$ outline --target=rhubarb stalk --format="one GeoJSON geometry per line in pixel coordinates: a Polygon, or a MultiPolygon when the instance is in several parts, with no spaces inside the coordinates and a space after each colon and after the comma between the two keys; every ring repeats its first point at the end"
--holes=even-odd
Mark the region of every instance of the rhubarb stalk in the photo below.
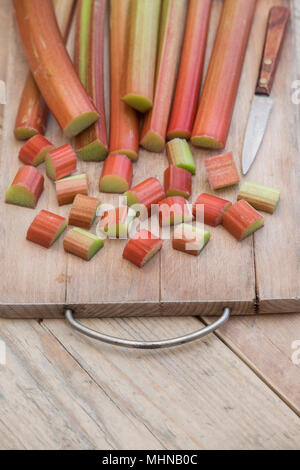
{"type": "Polygon", "coordinates": [[[54,146],[42,135],[38,134],[30,138],[21,148],[19,152],[19,158],[24,164],[29,165],[37,166],[43,162],[44,162],[46,154],[50,151],[54,149],[54,146]]]}
{"type": "Polygon", "coordinates": [[[115,154],[109,156],[105,161],[103,167],[99,185],[99,189],[101,192],[112,193],[123,193],[129,189],[131,185],[133,172],[132,162],[128,157],[124,155],[115,154]]]}
{"type": "Polygon", "coordinates": [[[185,3],[181,0],[164,0],[162,6],[162,12],[160,26],[160,32],[158,58],[157,62],[155,90],[153,107],[146,117],[144,123],[141,136],[141,145],[146,149],[153,152],[162,152],[164,148],[166,139],[166,135],[176,75],[176,68],[180,51],[180,45],[181,33],[184,16],[185,3]]]}
{"type": "Polygon", "coordinates": [[[70,175],[76,171],[77,163],[77,159],[76,154],[70,144],[67,144],[51,151],[47,154],[45,159],[47,176],[51,179],[55,181],[70,175]]]}
{"type": "Polygon", "coordinates": [[[175,93],[167,136],[168,140],[178,137],[188,139],[190,138],[196,112],[203,71],[207,39],[212,0],[189,0],[189,3],[182,50],[175,93]]]}
{"type": "Polygon", "coordinates": [[[64,45],[62,37],[57,25],[53,7],[52,0],[13,0],[19,32],[29,63],[34,78],[49,108],[66,135],[70,137],[77,135],[96,121],[100,117],[85,91],[73,67],[72,63],[64,45]]]}
{"type": "Polygon", "coordinates": [[[67,225],[67,222],[65,218],[58,215],[45,210],[41,210],[39,214],[37,215],[28,229],[26,239],[42,246],[48,248],[56,241],[65,229],[67,225]]]}
{"type": "Polygon", "coordinates": [[[5,202],[8,203],[31,208],[35,208],[36,205],[44,188],[44,177],[35,167],[27,165],[29,166],[24,166],[19,169],[15,177],[6,192],[5,202]]]}
{"type": "Polygon", "coordinates": [[[95,161],[104,160],[107,155],[107,137],[105,111],[104,96],[104,73],[103,69],[104,53],[104,28],[105,22],[106,0],[80,0],[78,5],[77,18],[75,48],[75,68],[88,94],[95,105],[100,115],[100,119],[90,127],[76,137],[75,142],[75,148],[80,159],[87,161],[95,161]]]}
{"type": "Polygon", "coordinates": [[[121,100],[124,86],[124,69],[126,62],[127,42],[127,38],[129,22],[130,6],[131,0],[111,0],[110,3],[110,129],[109,150],[110,154],[123,154],[132,160],[137,160],[138,156],[139,140],[139,124],[137,112],[121,100]]]}
{"type": "Polygon", "coordinates": [[[161,0],[131,0],[130,23],[130,28],[128,48],[128,55],[125,88],[123,101],[136,110],[144,113],[153,107],[154,86],[159,24],[161,5],[161,0]]]}
{"type": "Polygon", "coordinates": [[[196,219],[200,218],[204,212],[204,223],[208,225],[216,227],[222,223],[222,219],[225,212],[232,206],[231,202],[221,198],[209,194],[203,193],[198,198],[195,203],[193,207],[193,214],[196,219]]]}
{"type": "Polygon", "coordinates": [[[174,231],[174,237],[172,243],[174,249],[191,255],[198,256],[205,246],[206,246],[210,239],[210,232],[206,231],[194,226],[187,224],[180,224],[174,231]]]}
{"type": "Polygon", "coordinates": [[[225,147],[232,117],[250,32],[256,7],[256,0],[225,0],[225,1],[209,66],[198,111],[194,125],[191,140],[193,145],[201,147],[221,149],[225,147]]]}
{"type": "Polygon", "coordinates": [[[69,222],[68,220],[69,225],[80,227],[88,230],[90,229],[96,217],[96,213],[98,208],[101,203],[97,198],[87,196],[81,194],[77,194],[73,202],[69,216],[69,222]]]}
{"type": "MultiPolygon", "coordinates": [[[[25,140],[37,134],[43,134],[45,133],[49,110],[31,73],[29,71],[25,84],[20,102],[15,124],[14,133],[17,140],[25,140]]],[[[59,28],[64,39],[66,42],[67,39],[74,8],[74,0],[53,0],[54,8],[59,28]]]]}
{"type": "Polygon", "coordinates": [[[223,216],[223,220],[222,223],[225,229],[226,229],[239,241],[244,239],[253,233],[264,225],[264,218],[252,207],[244,200],[240,200],[228,209],[223,216]]]}
{"type": "Polygon", "coordinates": [[[56,181],[55,186],[56,184],[56,193],[59,206],[72,203],[77,194],[88,195],[88,180],[86,174],[82,174],[78,175],[72,176],[56,181]]]}
{"type": "Polygon", "coordinates": [[[163,241],[152,234],[145,230],[141,230],[135,234],[133,238],[128,242],[123,252],[123,257],[140,268],[144,266],[153,256],[161,250],[163,241]]]}
{"type": "Polygon", "coordinates": [[[252,206],[256,209],[264,211],[273,214],[274,211],[279,201],[280,197],[280,191],[274,188],[264,186],[248,182],[244,182],[238,193],[238,200],[242,199],[248,202],[252,206]]]}
{"type": "Polygon", "coordinates": [[[91,233],[85,230],[76,227],[69,231],[64,239],[63,244],[65,251],[73,254],[87,261],[88,261],[103,247],[104,243],[102,239],[91,233]]]}

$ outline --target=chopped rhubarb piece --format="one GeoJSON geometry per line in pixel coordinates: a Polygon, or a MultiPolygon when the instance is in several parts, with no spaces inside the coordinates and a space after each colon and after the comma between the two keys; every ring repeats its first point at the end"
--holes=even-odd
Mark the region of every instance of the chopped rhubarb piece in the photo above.
{"type": "Polygon", "coordinates": [[[58,180],[71,174],[76,171],[77,163],[77,159],[76,154],[71,146],[67,144],[60,147],[51,151],[47,154],[45,159],[47,176],[53,180],[58,180]]]}
{"type": "Polygon", "coordinates": [[[42,246],[48,248],[56,241],[65,229],[67,225],[67,222],[65,218],[58,215],[45,210],[41,210],[39,214],[35,218],[28,229],[26,239],[42,246]]]}
{"type": "Polygon", "coordinates": [[[256,8],[257,0],[224,0],[223,9],[203,89],[198,110],[194,124],[191,140],[192,144],[200,147],[221,149],[225,147],[233,113],[236,98],[251,29],[256,8]]]}
{"type": "Polygon", "coordinates": [[[153,256],[161,250],[163,241],[146,230],[141,230],[135,234],[133,238],[128,242],[123,252],[123,257],[134,264],[140,268],[144,266],[153,256]]]}
{"type": "Polygon", "coordinates": [[[77,194],[73,202],[69,216],[69,222],[68,220],[69,225],[80,227],[86,229],[90,229],[96,217],[96,213],[98,208],[101,203],[97,198],[91,197],[81,194],[77,194]]]}
{"type": "Polygon", "coordinates": [[[187,199],[191,196],[192,186],[192,177],[190,172],[186,170],[173,165],[171,165],[165,170],[164,175],[164,184],[165,192],[167,197],[176,196],[181,196],[187,199]]]}
{"type": "Polygon", "coordinates": [[[234,185],[239,183],[239,177],[235,163],[233,158],[232,151],[227,153],[207,158],[206,158],[204,162],[210,186],[213,190],[219,189],[234,185]]]}
{"type": "Polygon", "coordinates": [[[130,208],[126,206],[122,206],[112,210],[106,211],[102,216],[99,223],[99,228],[110,238],[127,238],[129,233],[131,224],[136,215],[135,211],[130,208]]]}
{"type": "Polygon", "coordinates": [[[191,255],[198,256],[210,239],[210,232],[209,232],[188,224],[180,224],[174,231],[174,235],[172,245],[174,249],[191,255]]]}
{"type": "Polygon", "coordinates": [[[73,254],[87,261],[88,261],[103,247],[104,243],[103,239],[87,231],[76,227],[69,231],[64,239],[63,243],[65,251],[73,254]]]}
{"type": "Polygon", "coordinates": [[[169,197],[159,202],[159,220],[162,227],[179,224],[185,222],[191,222],[193,218],[191,210],[185,198],[178,196],[169,197]]]}
{"type": "Polygon", "coordinates": [[[189,139],[190,138],[195,117],[201,84],[204,63],[212,0],[189,0],[188,5],[188,10],[183,43],[179,68],[176,88],[167,136],[169,140],[177,137],[189,139]]]}
{"type": "MultiPolygon", "coordinates": [[[[45,133],[49,110],[31,73],[29,72],[25,83],[20,102],[15,124],[14,133],[17,140],[26,140],[37,134],[43,134],[45,133]]],[[[75,4],[74,0],[53,0],[54,7],[58,25],[65,42],[68,36],[69,28],[73,14],[75,4]]]]}
{"type": "Polygon", "coordinates": [[[123,193],[129,189],[131,185],[133,172],[133,166],[131,160],[127,156],[118,154],[113,154],[106,159],[104,163],[99,185],[99,189],[101,192],[112,193],[123,193]]]}
{"type": "Polygon", "coordinates": [[[77,10],[77,17],[75,47],[75,68],[87,92],[100,115],[100,119],[82,133],[75,138],[75,147],[80,159],[87,161],[100,161],[105,159],[108,153],[107,146],[107,136],[104,97],[104,76],[103,71],[104,49],[104,33],[106,6],[107,4],[106,0],[79,0],[77,10]]]}
{"type": "Polygon", "coordinates": [[[264,218],[252,207],[244,200],[240,200],[228,209],[223,216],[222,225],[239,241],[244,239],[253,233],[264,225],[264,218]]]}
{"type": "Polygon", "coordinates": [[[19,152],[19,159],[26,165],[32,165],[36,167],[43,162],[44,162],[46,154],[50,151],[54,149],[54,146],[44,136],[40,135],[35,135],[28,140],[21,148],[19,152]]]}
{"type": "Polygon", "coordinates": [[[128,55],[125,86],[125,91],[122,99],[130,106],[140,112],[145,112],[152,108],[153,102],[157,49],[161,4],[161,0],[132,0],[131,2],[129,42],[127,46],[128,50],[128,55]]]}
{"type": "Polygon", "coordinates": [[[67,136],[72,137],[83,131],[99,119],[99,114],[84,89],[75,71],[69,55],[64,45],[63,38],[59,30],[53,7],[52,0],[14,0],[15,15],[22,43],[34,78],[50,110],[67,136]]]}
{"type": "Polygon", "coordinates": [[[156,66],[156,77],[153,107],[149,112],[145,118],[142,130],[140,143],[146,150],[154,152],[162,152],[165,146],[167,129],[175,83],[177,67],[180,51],[180,44],[182,33],[183,20],[185,16],[185,2],[174,0],[163,0],[160,24],[160,30],[158,54],[158,58],[156,66]]]}
{"type": "Polygon", "coordinates": [[[195,203],[193,207],[193,214],[196,219],[204,213],[204,223],[208,225],[216,227],[222,223],[222,219],[225,212],[227,210],[232,206],[232,203],[224,199],[209,194],[203,193],[198,198],[195,203]],[[199,214],[197,217],[197,213],[199,214]],[[204,211],[201,210],[204,209],[204,211]]]}
{"type": "Polygon", "coordinates": [[[14,179],[9,187],[6,192],[5,202],[8,203],[31,208],[35,208],[36,205],[44,188],[44,177],[35,167],[27,165],[29,166],[24,166],[19,169],[14,179]]]}
{"type": "Polygon", "coordinates": [[[128,43],[127,45],[127,37],[130,24],[129,24],[131,4],[131,0],[111,0],[110,3],[110,127],[109,150],[110,154],[123,154],[132,160],[138,160],[139,138],[139,121],[137,112],[121,100],[125,79],[123,71],[126,65],[128,43]]]}
{"type": "Polygon", "coordinates": [[[180,168],[182,168],[188,171],[195,176],[196,170],[194,158],[189,145],[187,141],[184,139],[177,138],[172,140],[167,143],[167,152],[168,158],[170,165],[174,165],[180,168]]]}
{"type": "Polygon", "coordinates": [[[74,200],[75,196],[78,194],[88,195],[88,180],[86,174],[81,174],[65,178],[56,181],[56,192],[59,205],[71,204],[74,200]]]}
{"type": "Polygon", "coordinates": [[[150,215],[151,206],[158,203],[160,201],[165,198],[165,193],[163,188],[158,179],[151,177],[141,183],[132,188],[123,195],[127,198],[127,206],[140,205],[144,205],[150,215]]]}
{"type": "Polygon", "coordinates": [[[242,186],[239,191],[238,200],[242,199],[248,202],[252,206],[256,209],[273,214],[274,211],[279,201],[280,197],[280,190],[274,189],[274,188],[252,183],[248,182],[244,182],[242,186]]]}

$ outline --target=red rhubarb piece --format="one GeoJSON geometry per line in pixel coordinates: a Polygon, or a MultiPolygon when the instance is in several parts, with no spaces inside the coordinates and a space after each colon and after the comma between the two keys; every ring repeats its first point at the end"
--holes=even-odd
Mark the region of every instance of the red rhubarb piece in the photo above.
{"type": "Polygon", "coordinates": [[[222,219],[225,212],[227,210],[232,206],[232,203],[226,200],[210,194],[202,193],[198,198],[195,203],[193,207],[193,213],[194,217],[199,218],[204,214],[204,223],[208,225],[216,227],[222,223],[222,219]]]}
{"type": "Polygon", "coordinates": [[[46,154],[50,151],[54,149],[53,144],[46,139],[43,135],[35,135],[26,142],[21,148],[19,152],[19,159],[26,165],[30,165],[37,166],[41,163],[44,162],[46,154]]]}
{"type": "Polygon", "coordinates": [[[22,166],[18,171],[12,183],[6,191],[6,195],[5,202],[8,203],[26,207],[35,208],[44,187],[44,177],[35,167],[31,166],[22,166]]]}
{"type": "Polygon", "coordinates": [[[213,190],[223,188],[234,185],[239,183],[239,176],[234,161],[233,156],[231,151],[227,153],[207,158],[204,161],[208,179],[210,185],[213,190]]]}
{"type": "Polygon", "coordinates": [[[51,212],[45,210],[41,210],[39,214],[37,215],[28,229],[26,239],[42,246],[48,248],[58,239],[61,234],[65,229],[67,225],[66,218],[60,216],[51,212]]]}
{"type": "Polygon", "coordinates": [[[45,159],[47,176],[54,181],[70,175],[76,171],[77,163],[77,159],[76,154],[72,147],[68,144],[60,147],[51,151],[47,154],[45,159]]]}
{"type": "Polygon", "coordinates": [[[164,173],[164,184],[165,192],[167,197],[176,196],[181,196],[187,199],[191,196],[192,188],[192,176],[190,172],[184,169],[172,165],[167,168],[164,173]]]}
{"type": "Polygon", "coordinates": [[[161,250],[163,241],[146,230],[142,230],[137,233],[134,236],[127,244],[123,252],[123,257],[131,262],[140,268],[144,266],[146,262],[150,260],[155,254],[161,250]]]}
{"type": "Polygon", "coordinates": [[[264,218],[251,206],[244,200],[240,200],[228,209],[223,216],[223,226],[239,241],[244,239],[253,233],[264,225],[264,218]]]}

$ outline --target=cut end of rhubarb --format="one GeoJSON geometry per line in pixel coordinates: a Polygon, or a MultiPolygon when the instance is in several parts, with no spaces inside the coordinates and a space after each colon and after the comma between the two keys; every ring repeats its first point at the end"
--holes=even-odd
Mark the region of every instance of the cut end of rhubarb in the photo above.
{"type": "Polygon", "coordinates": [[[124,197],[126,198],[127,204],[130,208],[130,206],[139,204],[140,202],[137,196],[134,192],[128,191],[126,193],[125,191],[124,197]]]}
{"type": "Polygon", "coordinates": [[[22,186],[15,186],[8,188],[6,192],[5,202],[11,204],[17,205],[30,208],[34,208],[35,206],[35,199],[33,193],[32,193],[27,189],[22,186]]]}
{"type": "Polygon", "coordinates": [[[131,93],[126,95],[122,98],[124,102],[134,109],[142,113],[144,113],[148,111],[152,108],[153,104],[151,100],[147,97],[136,94],[131,93]]]}
{"type": "Polygon", "coordinates": [[[129,187],[128,183],[125,179],[115,175],[107,175],[109,176],[105,176],[100,179],[99,188],[100,192],[111,193],[122,194],[127,191],[128,191],[129,187]]]}
{"type": "Polygon", "coordinates": [[[123,257],[140,268],[141,268],[157,253],[161,250],[162,246],[162,240],[156,237],[146,230],[141,230],[135,234],[133,238],[128,242],[125,248],[123,253],[123,257]]]}
{"type": "Polygon", "coordinates": [[[191,143],[196,147],[206,148],[213,149],[224,149],[224,144],[210,137],[206,136],[195,136],[191,137],[191,143]]]}
{"type": "Polygon", "coordinates": [[[14,134],[16,139],[21,141],[30,139],[32,137],[39,134],[39,133],[36,129],[32,129],[19,127],[14,129],[14,134]]]}
{"type": "Polygon", "coordinates": [[[46,173],[48,177],[54,181],[56,180],[56,174],[54,165],[51,159],[47,154],[45,160],[46,173]]]}
{"type": "Polygon", "coordinates": [[[243,234],[241,240],[243,240],[249,236],[256,231],[264,226],[264,218],[261,218],[251,224],[249,226],[245,232],[243,234]]]}
{"type": "Polygon", "coordinates": [[[107,147],[103,145],[104,144],[99,141],[95,141],[88,145],[87,145],[80,149],[75,149],[77,150],[77,154],[80,159],[84,161],[104,161],[108,153],[108,151],[107,147]]]}
{"type": "Polygon", "coordinates": [[[167,133],[167,139],[168,141],[171,140],[178,138],[188,140],[186,141],[190,140],[191,136],[191,132],[178,129],[179,130],[174,130],[170,132],[167,133]]]}
{"type": "Polygon", "coordinates": [[[98,120],[100,116],[99,115],[96,111],[91,111],[82,114],[71,120],[69,124],[64,128],[64,132],[67,137],[74,137],[82,132],[89,127],[98,120]]]}
{"type": "Polygon", "coordinates": [[[164,140],[160,135],[155,132],[151,130],[146,133],[146,134],[141,141],[141,146],[147,150],[151,152],[160,153],[164,150],[165,145],[165,141],[164,140]]]}

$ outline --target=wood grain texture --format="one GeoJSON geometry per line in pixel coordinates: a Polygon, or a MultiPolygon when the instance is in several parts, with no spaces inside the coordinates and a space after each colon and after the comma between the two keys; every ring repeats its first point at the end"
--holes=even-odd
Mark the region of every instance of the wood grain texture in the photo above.
{"type": "MultiPolygon", "coordinates": [[[[48,251],[25,240],[26,229],[38,211],[44,207],[66,217],[71,206],[57,207],[54,185],[46,177],[46,187],[36,211],[0,204],[2,244],[0,248],[2,280],[0,290],[0,315],[12,318],[61,318],[63,306],[72,305],[78,316],[171,315],[218,315],[226,304],[232,306],[234,314],[247,314],[296,311],[300,309],[298,276],[300,259],[296,242],[299,238],[299,210],[293,202],[299,196],[299,161],[297,157],[296,126],[296,111],[290,100],[290,86],[293,76],[294,59],[292,42],[293,30],[289,25],[282,58],[274,85],[275,106],[262,150],[248,177],[255,182],[277,186],[283,190],[281,202],[274,216],[266,218],[266,227],[256,235],[239,244],[221,227],[212,230],[212,239],[199,258],[193,258],[181,253],[174,253],[170,241],[166,241],[162,251],[142,271],[121,258],[125,241],[107,241],[104,248],[89,264],[63,252],[62,238],[48,251]],[[297,240],[291,245],[291,232],[297,240]]],[[[0,17],[9,31],[7,46],[1,53],[1,60],[7,64],[7,89],[9,106],[5,107],[4,129],[0,162],[2,195],[19,166],[17,156],[20,144],[15,141],[12,132],[19,99],[27,72],[26,62],[13,20],[11,5],[8,1],[4,16],[0,17]]],[[[267,14],[274,1],[260,0],[251,35],[227,148],[233,151],[236,163],[239,168],[242,144],[265,36],[267,14]]],[[[141,150],[139,160],[134,166],[134,185],[150,175],[161,179],[168,162],[165,155],[152,154],[141,150]]],[[[193,199],[208,188],[202,158],[216,153],[193,149],[197,167],[197,175],[193,180],[193,199]]],[[[90,182],[90,195],[99,197],[98,183],[103,164],[79,162],[79,170],[88,172],[90,182]]],[[[223,1],[214,0],[206,60],[207,67],[223,1]]],[[[51,117],[46,136],[57,145],[67,142],[51,117]]],[[[106,43],[105,68],[106,72],[105,89],[107,111],[109,108],[109,90],[108,43],[106,43]]],[[[219,191],[220,196],[235,201],[237,188],[219,191]]],[[[101,194],[102,203],[117,203],[119,197],[101,194]]],[[[290,5],[283,0],[275,4],[290,5]]]]}
{"type": "MultiPolygon", "coordinates": [[[[300,364],[296,363],[300,357],[293,345],[297,341],[299,342],[297,347],[299,351],[300,337],[300,314],[278,315],[272,315],[238,318],[231,318],[230,322],[216,332],[217,336],[223,341],[271,388],[300,416],[300,364]],[[293,363],[293,353],[295,358],[293,363]]],[[[204,322],[208,323],[212,322],[213,318],[206,318],[204,322]]]]}
{"type": "Polygon", "coordinates": [[[258,94],[270,95],[271,93],[273,84],[281,53],[282,46],[286,30],[290,16],[290,9],[286,7],[276,6],[270,9],[270,11],[267,28],[265,46],[256,90],[257,95],[258,94]]]}
{"type": "MultiPolygon", "coordinates": [[[[299,365],[293,363],[291,355],[297,351],[291,347],[295,341],[300,341],[300,313],[287,315],[262,315],[250,318],[232,318],[226,326],[217,331],[217,335],[240,357],[299,415],[300,411],[299,380],[299,365]]],[[[294,2],[294,14],[292,18],[292,27],[296,33],[297,68],[296,78],[300,78],[300,35],[297,34],[300,30],[300,2],[294,2]]],[[[285,303],[282,298],[279,305],[278,300],[269,307],[271,301],[264,301],[259,313],[268,313],[279,307],[287,312],[291,307],[291,301],[285,303]]],[[[299,312],[299,301],[295,299],[292,308],[299,312]]],[[[213,322],[214,318],[205,318],[205,323],[213,322]]]]}
{"type": "MultiPolygon", "coordinates": [[[[162,351],[144,351],[122,350],[88,340],[74,332],[63,322],[52,320],[44,320],[41,325],[53,334],[69,353],[117,405],[121,415],[130,416],[133,423],[141,423],[154,436],[159,446],[166,449],[257,448],[293,448],[300,444],[300,424],[295,414],[264,384],[218,339],[213,335],[200,342],[179,348],[162,351]]],[[[178,335],[201,327],[201,323],[196,319],[186,318],[169,319],[165,318],[84,320],[85,324],[92,328],[125,338],[146,340],[178,335]]],[[[120,448],[133,448],[137,446],[134,435],[129,431],[125,437],[122,433],[122,421],[118,420],[112,425],[120,430],[120,448]]]]}

